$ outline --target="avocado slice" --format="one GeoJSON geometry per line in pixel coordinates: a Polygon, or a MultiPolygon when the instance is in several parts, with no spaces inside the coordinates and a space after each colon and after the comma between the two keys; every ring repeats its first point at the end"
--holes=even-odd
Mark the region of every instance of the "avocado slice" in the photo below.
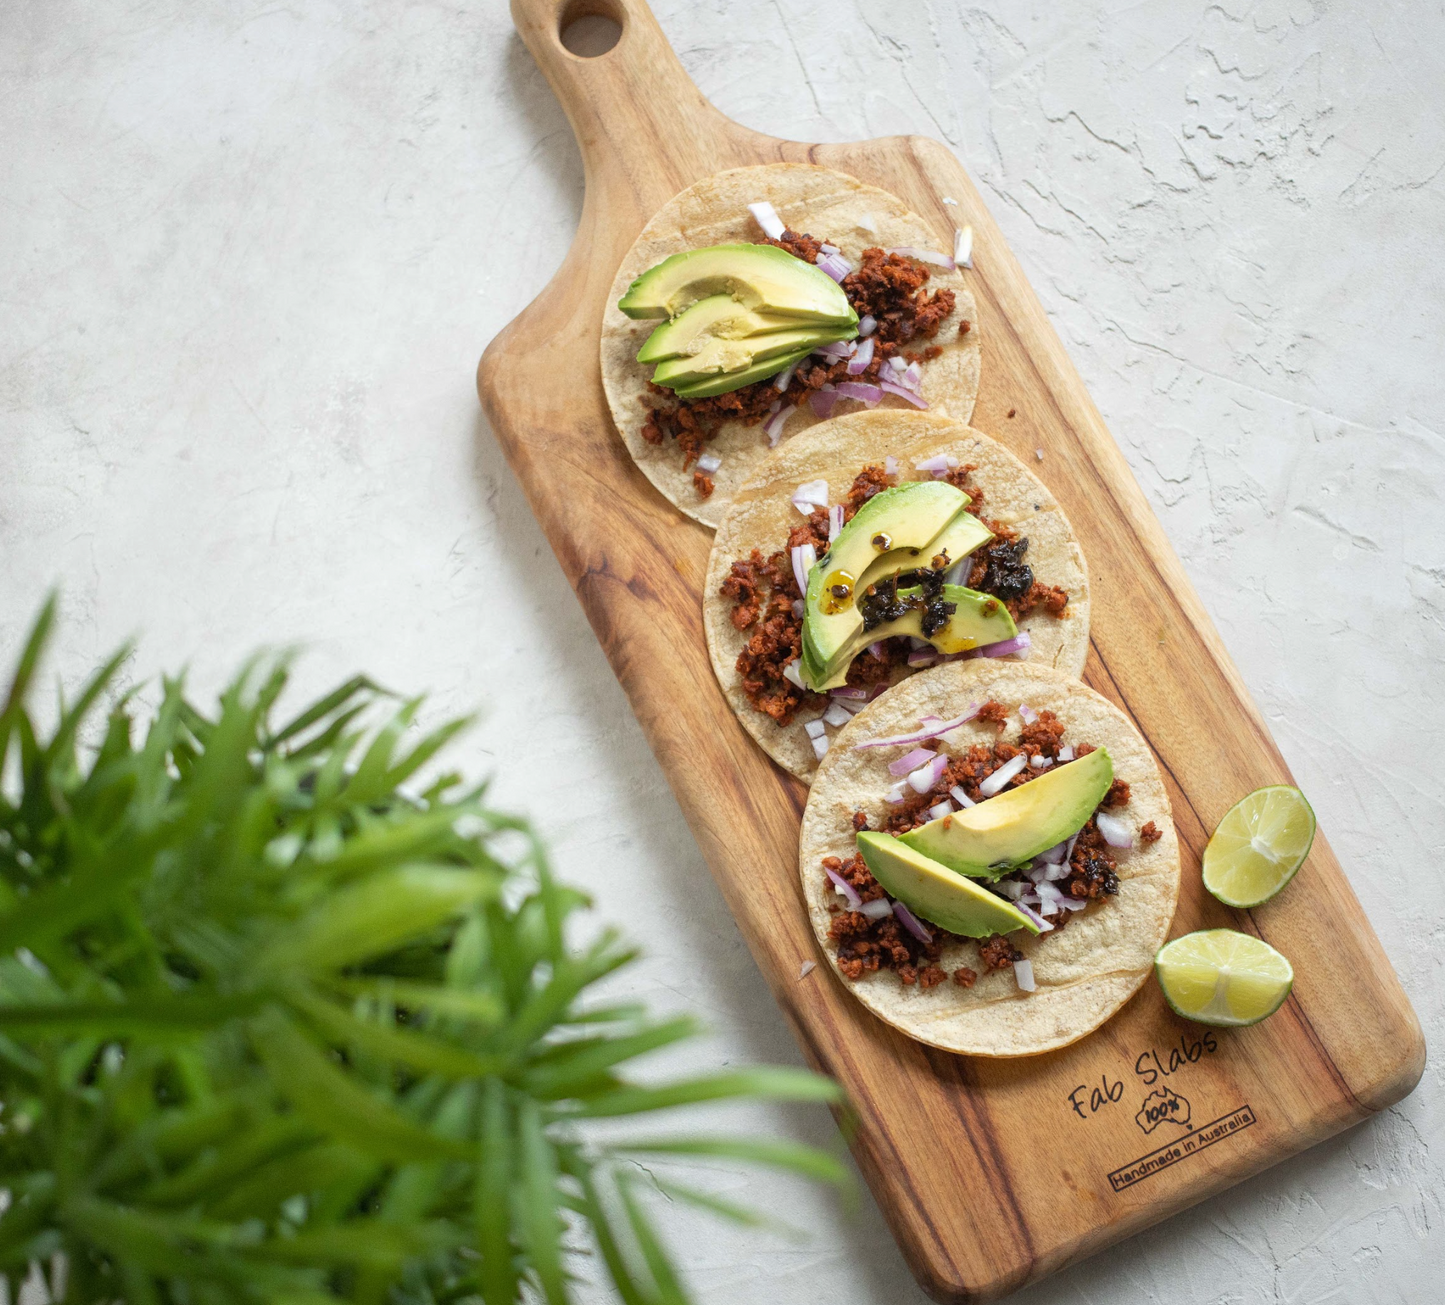
{"type": "Polygon", "coordinates": [[[994,534],[970,511],[960,511],[920,552],[913,549],[895,549],[876,558],[860,578],[857,587],[858,594],[865,593],[869,586],[904,571],[931,566],[934,558],[947,554],[947,565],[952,566],[992,539],[994,534]]]}
{"type": "Polygon", "coordinates": [[[1112,785],[1114,772],[1109,752],[1100,748],[1082,758],[1056,766],[1026,784],[1005,791],[970,808],[942,817],[900,836],[899,840],[961,875],[996,879],[1080,830],[1112,785]]]}
{"type": "Polygon", "coordinates": [[[663,323],[654,330],[637,355],[638,362],[651,363],[699,353],[715,340],[739,340],[776,331],[797,329],[800,323],[798,318],[757,311],[745,307],[728,294],[716,294],[700,300],[674,319],[663,323]]]}
{"type": "MultiPolygon", "coordinates": [[[[815,685],[819,692],[844,685],[852,661],[864,647],[875,641],[899,635],[926,638],[940,653],[955,653],[1011,638],[1017,633],[1016,624],[1005,606],[997,598],[960,586],[944,585],[942,591],[944,600],[956,605],[945,626],[930,635],[922,634],[922,608],[914,608],[898,619],[884,622],[865,632],[861,627],[836,656],[826,682],[815,685]]],[[[899,599],[916,598],[921,591],[914,587],[898,590],[899,599]]],[[[811,667],[803,661],[799,671],[806,681],[811,667]]]]}
{"type": "Polygon", "coordinates": [[[690,385],[679,385],[673,388],[680,398],[689,399],[707,397],[728,392],[777,374],[796,362],[800,361],[814,351],[815,345],[810,343],[791,353],[758,361],[741,371],[708,377],[690,385]]]}
{"type": "Polygon", "coordinates": [[[675,253],[639,276],[618,303],[619,310],[635,319],[676,317],[699,300],[717,294],[728,294],[745,308],[824,323],[856,327],[858,319],[840,285],[824,272],[774,245],[726,244],[675,253]]]}
{"type": "Polygon", "coordinates": [[[753,364],[805,349],[809,351],[821,344],[840,339],[852,333],[852,328],[807,326],[799,327],[795,324],[794,329],[777,331],[741,340],[712,339],[701,351],[690,355],[670,358],[658,364],[653,376],[654,383],[676,389],[701,384],[748,370],[753,364]]]}
{"type": "Polygon", "coordinates": [[[888,834],[865,832],[857,835],[856,844],[869,870],[886,891],[920,917],[960,936],[981,938],[1023,929],[1035,935],[1040,929],[1013,904],[933,860],[888,834]]]}
{"type": "Polygon", "coordinates": [[[806,659],[817,671],[829,668],[838,652],[862,625],[862,615],[855,606],[861,577],[887,578],[874,567],[888,557],[889,575],[927,565],[933,554],[925,551],[971,501],[965,493],[945,481],[908,481],[880,492],[861,507],[842,530],[808,577],[802,645],[806,659]]]}

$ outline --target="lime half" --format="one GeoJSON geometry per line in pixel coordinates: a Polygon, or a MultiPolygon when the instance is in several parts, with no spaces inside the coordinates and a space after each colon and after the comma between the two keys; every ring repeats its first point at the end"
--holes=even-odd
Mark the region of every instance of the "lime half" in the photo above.
{"type": "Polygon", "coordinates": [[[1156,975],[1169,1005],[1181,1016],[1201,1023],[1220,1026],[1243,1026],[1257,1023],[1275,1012],[1291,991],[1293,972],[1289,960],[1262,940],[1232,930],[1220,929],[1190,933],[1165,945],[1155,956],[1156,975]]]}
{"type": "Polygon", "coordinates": [[[1283,785],[1261,788],[1249,794],[1227,812],[1208,843],[1203,856],[1203,880],[1207,889],[1219,900],[1233,907],[1250,908],[1269,900],[1288,883],[1308,855],[1317,825],[1310,805],[1298,789],[1283,785]]]}

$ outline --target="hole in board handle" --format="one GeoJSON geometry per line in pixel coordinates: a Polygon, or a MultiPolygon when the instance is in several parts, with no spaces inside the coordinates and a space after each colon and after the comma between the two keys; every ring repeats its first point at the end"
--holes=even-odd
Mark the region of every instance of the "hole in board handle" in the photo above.
{"type": "Polygon", "coordinates": [[[559,41],[568,52],[580,58],[595,58],[606,54],[616,46],[622,35],[622,22],[614,6],[606,0],[576,0],[563,9],[559,24],[559,41]]]}

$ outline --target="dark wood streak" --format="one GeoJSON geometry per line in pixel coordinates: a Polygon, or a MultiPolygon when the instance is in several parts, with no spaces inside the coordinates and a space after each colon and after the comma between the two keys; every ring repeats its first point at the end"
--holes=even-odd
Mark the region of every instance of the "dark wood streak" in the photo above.
{"type": "MultiPolygon", "coordinates": [[[[1418,1023],[1323,839],[1311,855],[1307,902],[1292,888],[1270,912],[1271,935],[1303,977],[1286,1019],[1234,1039],[1233,1052],[1193,1071],[1211,1099],[1244,1099],[1245,1084],[1268,1083],[1273,1107],[1205,1165],[1181,1164],[1115,1194],[1105,1175],[1140,1152],[1132,1116],[1102,1116],[1059,1148],[1038,1146],[1039,1129],[1074,1129],[1064,1102],[1071,1088],[1114,1069],[1120,1048],[1163,1041],[1174,1022],[1157,991],[1147,986],[1098,1035],[1029,1062],[959,1059],[928,1051],[875,1021],[825,967],[800,984],[799,960],[820,957],[800,897],[796,842],[806,792],[755,749],[717,691],[698,692],[710,672],[699,621],[707,534],[673,514],[629,459],[610,422],[600,384],[597,334],[613,273],[645,220],[680,188],[720,168],[778,160],[817,161],[896,192],[921,213],[974,224],[983,372],[976,421],[1008,440],[1019,434],[1002,416],[1014,404],[1029,418],[1030,442],[1048,450],[1043,473],[1070,512],[1087,556],[1109,572],[1095,594],[1095,638],[1088,667],[1144,726],[1184,815],[1223,810],[1241,791],[1284,774],[1282,762],[1149,509],[972,182],[943,146],[915,137],[828,146],[782,141],[745,130],[715,112],[686,77],[642,0],[586,0],[624,19],[619,46],[594,60],[570,56],[556,39],[561,0],[511,0],[515,22],[566,110],[582,152],[588,187],[577,237],[553,284],[490,345],[479,369],[479,393],[493,428],[627,695],[742,933],[811,1062],[831,1070],[847,1090],[861,1124],[851,1144],[910,1266],[940,1301],[977,1301],[1002,1294],[1150,1224],[1400,1098],[1424,1067],[1418,1023]],[[1175,646],[1157,665],[1130,637],[1130,613],[1157,610],[1175,646]]],[[[1195,882],[1183,896],[1175,932],[1202,926],[1215,908],[1195,882]]]]}

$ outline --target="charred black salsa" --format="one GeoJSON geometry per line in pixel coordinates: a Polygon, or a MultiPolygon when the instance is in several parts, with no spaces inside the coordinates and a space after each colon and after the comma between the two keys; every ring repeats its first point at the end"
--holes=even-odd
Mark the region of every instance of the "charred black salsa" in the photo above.
{"type": "MultiPolygon", "coordinates": [[[[820,557],[828,551],[829,511],[819,506],[791,532],[781,548],[765,558],[759,549],[733,563],[720,591],[732,602],[730,617],[735,628],[750,635],[735,664],[749,704],[782,726],[790,725],[798,711],[819,711],[828,703],[827,695],[810,691],[788,676],[788,667],[801,656],[803,619],[802,598],[790,559],[793,548],[812,543],[820,557]]],[[[1038,583],[1026,559],[1029,540],[984,514],[984,493],[971,479],[976,466],[965,463],[939,476],[972,497],[968,510],[993,532],[994,538],[974,554],[967,587],[995,598],[1017,622],[1039,609],[1053,617],[1063,616],[1070,598],[1062,588],[1038,583]]],[[[858,606],[868,630],[921,606],[924,635],[930,635],[946,623],[955,605],[942,599],[943,568],[932,565],[916,572],[903,573],[858,595],[858,606]]],[[[864,688],[887,684],[909,657],[909,639],[899,636],[870,645],[853,660],[846,679],[849,687],[864,688]]],[[[875,495],[897,484],[899,477],[877,464],[862,468],[842,503],[844,524],[875,495]]]]}
{"type": "MultiPolygon", "coordinates": [[[[903,984],[930,989],[950,978],[962,987],[972,987],[980,975],[972,967],[957,967],[949,974],[939,962],[949,944],[976,941],[985,971],[1008,970],[1023,954],[1003,935],[967,940],[930,924],[931,941],[924,942],[889,913],[875,919],[870,913],[832,902],[829,936],[836,945],[838,970],[852,981],[881,970],[894,970],[903,984]]],[[[922,794],[906,787],[906,796],[887,814],[880,827],[882,833],[901,835],[929,823],[932,809],[958,787],[975,803],[989,800],[979,788],[987,778],[1023,753],[1055,764],[1087,756],[1095,750],[1087,742],[1074,748],[1064,743],[1065,728],[1052,711],[1042,710],[1022,728],[1018,743],[977,744],[949,760],[932,786],[922,794]]],[[[1116,778],[1074,839],[1063,875],[1051,882],[1065,899],[1085,906],[1106,901],[1118,893],[1117,860],[1096,823],[1099,812],[1126,807],[1130,800],[1129,783],[1116,778]]],[[[886,898],[884,890],[867,868],[860,854],[845,858],[826,856],[819,866],[846,881],[865,905],[886,898]]],[[[1007,727],[1008,709],[991,700],[980,709],[975,719],[993,723],[1000,733],[1007,727]]],[[[1046,770],[1027,764],[1000,789],[1002,793],[1037,779],[1046,770]]],[[[1012,878],[984,885],[1004,898],[1028,885],[1012,878]]],[[[1078,907],[1049,913],[1053,933],[1066,927],[1078,907]]],[[[1146,845],[1160,839],[1162,833],[1151,820],[1139,830],[1139,841],[1146,845]]],[[[860,810],[853,815],[853,829],[861,834],[870,828],[868,816],[860,810]]],[[[936,740],[924,746],[936,752],[942,750],[936,740]]]]}
{"type": "MultiPolygon", "coordinates": [[[[861,265],[842,280],[841,287],[860,320],[870,316],[876,323],[872,358],[860,374],[848,375],[846,361],[831,362],[814,354],[797,365],[785,390],[779,391],[772,376],[710,398],[680,399],[671,389],[649,382],[641,434],[649,443],[660,445],[671,438],[682,452],[684,469],[692,466],[724,423],[734,421],[756,426],[782,405],[800,405],[825,386],[842,382],[876,382],[888,359],[899,354],[909,362],[928,362],[942,353],[941,346],[931,343],[956,305],[956,295],[947,287],[928,292],[929,267],[873,246],[862,252],[861,265]]],[[[765,239],[755,242],[780,248],[811,265],[817,261],[824,242],[786,229],[779,240],[765,239]]],[[[692,477],[701,498],[710,497],[714,487],[711,475],[698,468],[692,477]]],[[[963,321],[958,332],[966,335],[971,324],[963,321]]]]}

